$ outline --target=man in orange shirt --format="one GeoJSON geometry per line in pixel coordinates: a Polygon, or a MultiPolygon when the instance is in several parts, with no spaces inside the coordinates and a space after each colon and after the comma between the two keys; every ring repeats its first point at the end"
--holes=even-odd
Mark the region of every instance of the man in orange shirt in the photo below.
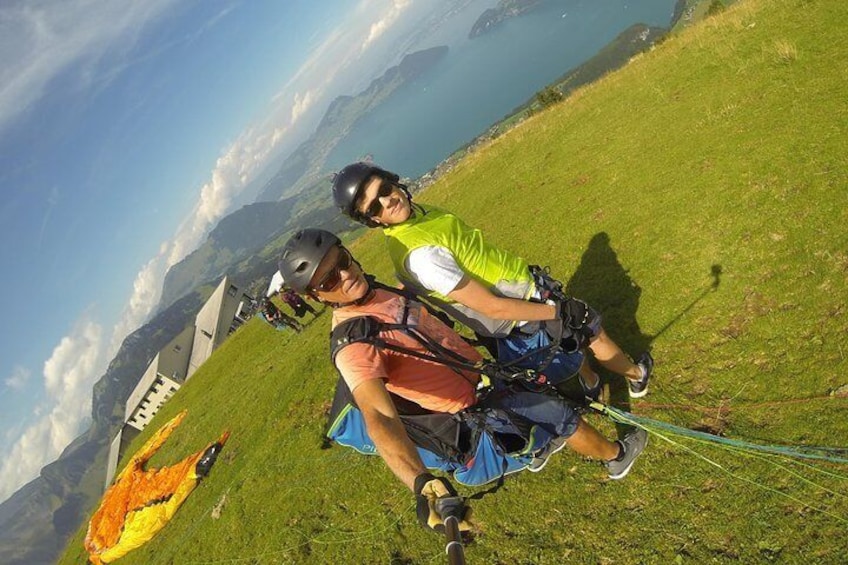
{"type": "MultiPolygon", "coordinates": [[[[413,328],[431,342],[472,362],[480,361],[481,355],[418,303],[390,290],[373,287],[358,264],[336,236],[323,230],[308,229],[297,232],[285,245],[279,263],[280,271],[290,288],[332,306],[334,327],[349,319],[367,316],[396,327],[380,333],[380,339],[397,350],[366,342],[352,343],[337,352],[335,362],[363,416],[368,433],[388,467],[416,495],[418,516],[424,525],[434,528],[441,526],[441,520],[435,510],[436,499],[456,496],[456,491],[447,479],[435,477],[428,472],[406,431],[391,397],[392,393],[431,411],[459,414],[478,404],[477,391],[478,375],[413,355],[426,355],[430,352],[421,342],[410,337],[400,326],[413,328]]],[[[548,445],[548,454],[567,446],[579,454],[603,461],[612,479],[619,479],[625,476],[647,443],[647,432],[636,429],[619,441],[609,441],[580,417],[570,406],[558,397],[503,387],[485,399],[486,407],[500,409],[499,414],[511,414],[550,430],[555,438],[548,445]]],[[[511,432],[510,422],[494,418],[486,423],[495,431],[511,432]]]]}

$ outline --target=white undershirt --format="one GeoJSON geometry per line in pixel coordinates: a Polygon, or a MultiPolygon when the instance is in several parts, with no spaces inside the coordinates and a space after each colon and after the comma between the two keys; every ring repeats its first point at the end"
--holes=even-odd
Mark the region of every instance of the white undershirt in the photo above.
{"type": "MultiPolygon", "coordinates": [[[[444,297],[454,290],[465,275],[464,271],[458,265],[453,255],[447,248],[440,246],[422,246],[411,251],[407,257],[405,264],[407,270],[419,284],[428,290],[437,292],[444,297]]],[[[534,289],[532,296],[536,298],[540,297],[538,289],[534,289]]],[[[524,326],[527,321],[517,321],[517,326],[524,326]]],[[[554,304],[550,300],[548,304],[554,304]]]]}
{"type": "Polygon", "coordinates": [[[446,296],[455,289],[465,274],[456,261],[453,255],[447,248],[440,246],[422,246],[411,251],[406,259],[405,265],[407,270],[419,284],[428,290],[446,296]]]}

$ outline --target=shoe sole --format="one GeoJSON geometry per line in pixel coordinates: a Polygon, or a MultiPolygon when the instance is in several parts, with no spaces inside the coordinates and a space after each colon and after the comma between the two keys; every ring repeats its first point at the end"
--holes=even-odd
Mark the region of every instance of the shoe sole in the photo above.
{"type": "Polygon", "coordinates": [[[546,458],[543,463],[542,463],[537,467],[533,467],[529,465],[527,466],[527,470],[530,472],[537,473],[543,470],[543,468],[547,465],[548,459],[546,458]]]}
{"type": "Polygon", "coordinates": [[[648,386],[646,386],[642,391],[633,393],[633,390],[628,387],[629,391],[629,394],[630,398],[641,398],[645,396],[647,394],[648,390],[648,386]]]}
{"type": "Polygon", "coordinates": [[[635,460],[629,464],[620,474],[613,476],[614,475],[609,475],[609,479],[614,480],[619,480],[624,478],[629,472],[635,462],[635,460]]]}

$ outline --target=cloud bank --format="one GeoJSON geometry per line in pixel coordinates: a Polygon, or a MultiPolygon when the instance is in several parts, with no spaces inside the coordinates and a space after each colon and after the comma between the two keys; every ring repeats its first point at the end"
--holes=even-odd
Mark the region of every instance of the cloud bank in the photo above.
{"type": "Polygon", "coordinates": [[[105,368],[102,353],[102,331],[100,326],[89,319],[82,319],[71,334],[60,341],[43,367],[43,377],[47,397],[37,411],[36,421],[24,429],[23,433],[4,457],[0,469],[0,500],[4,500],[38,474],[42,467],[55,459],[78,435],[90,418],[93,385],[97,376],[105,368]]]}
{"type": "Polygon", "coordinates": [[[166,271],[199,246],[212,228],[229,211],[233,201],[255,177],[285,138],[286,133],[322,100],[338,73],[354,64],[363,50],[372,44],[400,19],[402,14],[411,4],[410,0],[379,0],[376,7],[369,0],[359,6],[359,12],[369,15],[331,31],[325,40],[313,49],[311,54],[272,100],[267,119],[246,129],[219,157],[208,181],[200,188],[198,202],[190,213],[181,223],[172,239],[163,244],[158,255],[147,262],[137,274],[129,301],[113,330],[107,357],[112,358],[127,335],[145,321],[158,303],[166,271]],[[373,14],[380,14],[379,20],[373,21],[373,14]],[[355,45],[361,45],[358,53],[355,45]]]}
{"type": "Polygon", "coordinates": [[[411,0],[393,0],[390,5],[385,11],[385,15],[370,26],[367,36],[361,46],[361,51],[365,50],[387,31],[398,19],[404,10],[410,6],[411,0]]]}

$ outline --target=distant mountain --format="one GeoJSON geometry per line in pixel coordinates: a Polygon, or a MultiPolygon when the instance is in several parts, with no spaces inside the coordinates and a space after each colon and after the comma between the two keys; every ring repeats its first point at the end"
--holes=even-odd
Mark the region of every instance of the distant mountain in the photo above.
{"type": "Polygon", "coordinates": [[[169,269],[164,280],[162,296],[159,305],[160,310],[166,308],[203,282],[219,278],[228,273],[233,265],[248,257],[252,253],[285,230],[292,215],[294,203],[291,198],[278,202],[265,202],[250,204],[222,218],[201,246],[169,269]]]}
{"type": "MultiPolygon", "coordinates": [[[[563,74],[548,85],[566,96],[579,87],[592,83],[607,74],[627,64],[635,55],[648,49],[668,34],[669,29],[638,23],[627,28],[589,60],[563,74]]],[[[532,99],[514,110],[512,114],[519,112],[534,104],[536,99],[532,99]]]]}
{"type": "Polygon", "coordinates": [[[535,8],[545,0],[500,0],[497,7],[485,10],[475,22],[470,31],[468,37],[472,39],[489,31],[507,19],[521,15],[535,8]]]}
{"type": "Polygon", "coordinates": [[[307,186],[315,183],[326,171],[322,170],[327,157],[335,146],[350,132],[355,123],[377,107],[402,85],[414,79],[432,67],[448,53],[448,46],[439,46],[406,55],[398,65],[390,68],[381,76],[373,81],[365,90],[354,96],[340,96],[331,102],[315,132],[290,155],[283,166],[261,191],[257,201],[273,201],[300,193],[307,186]]]}
{"type": "Polygon", "coordinates": [[[64,546],[64,539],[53,540],[54,536],[48,534],[54,511],[61,505],[61,499],[53,493],[42,478],[38,477],[26,485],[0,506],[2,517],[0,524],[0,562],[6,565],[24,565],[53,563],[64,546]],[[15,508],[12,513],[7,508],[15,508]]]}

